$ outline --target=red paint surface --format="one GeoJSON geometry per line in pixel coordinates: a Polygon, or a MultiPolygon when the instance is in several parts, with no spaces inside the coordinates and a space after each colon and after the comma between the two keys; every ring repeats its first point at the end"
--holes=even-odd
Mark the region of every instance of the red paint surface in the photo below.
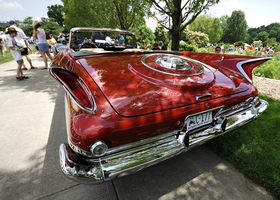
{"type": "Polygon", "coordinates": [[[86,82],[92,93],[97,105],[97,114],[91,114],[79,108],[73,100],[67,95],[66,102],[66,115],[67,127],[70,140],[78,147],[88,150],[90,144],[97,140],[104,140],[111,147],[122,145],[176,130],[182,128],[185,119],[188,115],[224,105],[227,108],[239,103],[252,96],[257,95],[257,90],[243,76],[235,67],[236,63],[242,60],[251,59],[253,57],[247,57],[229,56],[225,62],[220,61],[222,54],[206,54],[188,53],[184,52],[184,55],[191,57],[204,63],[204,73],[200,75],[191,77],[182,77],[163,74],[148,68],[142,64],[141,59],[145,54],[132,54],[100,55],[81,58],[73,58],[66,53],[62,53],[54,60],[53,65],[60,65],[69,68],[86,82]],[[212,96],[197,101],[196,97],[209,92],[212,96]],[[206,102],[210,105],[207,109],[205,106],[206,102]]]}

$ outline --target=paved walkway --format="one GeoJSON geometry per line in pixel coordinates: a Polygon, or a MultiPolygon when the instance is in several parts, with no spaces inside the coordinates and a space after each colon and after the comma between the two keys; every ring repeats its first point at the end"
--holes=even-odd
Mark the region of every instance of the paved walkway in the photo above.
{"type": "MultiPolygon", "coordinates": [[[[256,200],[273,199],[270,195],[247,179],[227,163],[215,155],[204,145],[166,161],[131,175],[100,185],[83,185],[66,179],[60,169],[58,152],[59,144],[66,141],[65,119],[64,112],[64,92],[61,86],[49,75],[47,70],[39,69],[24,71],[25,75],[29,76],[29,80],[15,81],[17,63],[14,61],[0,65],[0,194],[0,200],[36,199],[51,200],[61,199],[74,200],[79,199],[118,200],[181,199],[202,199],[206,200],[219,199],[231,200],[252,199],[256,200]]],[[[37,55],[30,55],[35,66],[42,68],[43,64],[42,58],[37,55]]]]}

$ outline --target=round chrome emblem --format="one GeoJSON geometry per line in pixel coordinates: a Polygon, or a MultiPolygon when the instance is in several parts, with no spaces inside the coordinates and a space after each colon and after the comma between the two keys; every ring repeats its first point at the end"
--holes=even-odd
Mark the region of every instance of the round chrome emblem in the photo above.
{"type": "Polygon", "coordinates": [[[170,69],[181,70],[187,70],[191,68],[191,67],[187,62],[183,60],[178,57],[174,57],[166,56],[165,57],[161,57],[156,59],[155,62],[159,65],[166,68],[170,69]]]}
{"type": "Polygon", "coordinates": [[[198,61],[182,56],[178,55],[168,54],[159,53],[157,54],[148,54],[142,57],[141,62],[147,67],[155,71],[165,74],[176,76],[186,77],[197,76],[203,73],[204,72],[204,68],[202,64],[198,61]]]}

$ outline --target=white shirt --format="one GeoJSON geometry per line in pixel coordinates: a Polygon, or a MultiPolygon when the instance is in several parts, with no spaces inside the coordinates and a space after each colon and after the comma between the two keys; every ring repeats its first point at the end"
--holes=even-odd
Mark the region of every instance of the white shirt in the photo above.
{"type": "Polygon", "coordinates": [[[108,35],[105,39],[108,44],[112,44],[112,41],[110,37],[108,35]]]}
{"type": "Polygon", "coordinates": [[[39,28],[38,29],[39,33],[37,35],[37,42],[36,40],[37,44],[45,43],[48,43],[46,39],[46,34],[44,30],[45,29],[39,28]]]}
{"type": "MultiPolygon", "coordinates": [[[[8,42],[8,47],[13,47],[18,49],[19,47],[16,40],[16,37],[12,38],[13,37],[9,37],[8,42]]],[[[18,51],[12,50],[10,48],[10,51],[14,59],[17,61],[22,59],[21,52],[22,51],[18,51]]]]}
{"type": "MultiPolygon", "coordinates": [[[[12,25],[13,26],[9,26],[15,28],[17,32],[17,36],[15,38],[16,41],[18,46],[23,48],[27,48],[26,43],[25,45],[24,39],[28,38],[25,34],[22,29],[12,25]]],[[[11,38],[9,34],[6,34],[7,43],[8,43],[10,38],[11,38]]],[[[7,32],[7,29],[6,30],[7,32]]]]}

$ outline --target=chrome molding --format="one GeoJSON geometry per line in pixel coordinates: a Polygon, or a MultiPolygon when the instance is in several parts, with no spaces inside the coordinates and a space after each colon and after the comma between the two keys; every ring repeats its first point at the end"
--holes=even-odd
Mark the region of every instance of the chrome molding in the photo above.
{"type": "Polygon", "coordinates": [[[66,71],[68,71],[72,73],[70,70],[64,67],[57,65],[51,65],[53,66],[49,67],[49,71],[54,78],[62,85],[64,89],[74,102],[82,109],[92,114],[96,114],[97,110],[97,105],[91,91],[90,90],[87,85],[83,80],[82,78],[78,76],[78,80],[82,82],[85,87],[86,87],[90,94],[90,97],[93,103],[93,108],[91,109],[85,107],[79,104],[68,89],[66,88],[52,71],[52,69],[57,68],[62,69],[66,71]]]}
{"type": "Polygon", "coordinates": [[[80,148],[73,144],[69,137],[68,138],[68,143],[70,147],[74,152],[79,154],[85,157],[94,158],[94,157],[90,151],[86,151],[86,150],[80,148]]]}
{"type": "Polygon", "coordinates": [[[216,110],[220,109],[214,117],[214,121],[212,125],[193,133],[188,133],[183,129],[145,140],[115,148],[110,150],[110,154],[97,159],[85,158],[80,162],[81,156],[76,155],[75,161],[70,158],[70,153],[73,157],[73,153],[68,145],[62,144],[60,148],[60,161],[62,170],[68,178],[82,183],[95,184],[105,181],[109,181],[121,176],[127,175],[134,172],[157,163],[186,151],[191,148],[201,144],[209,140],[232,130],[253,120],[262,114],[268,106],[267,101],[255,99],[250,101],[244,108],[239,108],[230,112],[224,112],[223,107],[215,108],[216,110]]]}
{"type": "MultiPolygon", "coordinates": [[[[156,53],[154,54],[148,54],[142,57],[141,62],[147,67],[153,70],[163,74],[172,75],[176,76],[187,77],[196,76],[202,74],[204,72],[204,68],[201,63],[192,59],[183,56],[168,54],[160,53],[156,53]],[[194,74],[188,75],[180,74],[176,74],[163,71],[156,69],[148,65],[145,61],[146,58],[152,56],[156,56],[154,55],[158,55],[173,58],[179,58],[183,60],[183,61],[187,60],[192,62],[196,64],[200,67],[200,72],[194,74]]],[[[158,61],[158,57],[155,61],[155,63],[159,64],[158,61]]]]}
{"type": "Polygon", "coordinates": [[[197,101],[203,98],[212,97],[212,94],[208,93],[198,96],[196,96],[196,99],[197,101]]]}
{"type": "Polygon", "coordinates": [[[243,64],[254,62],[266,60],[270,60],[272,58],[270,57],[263,57],[265,58],[260,58],[248,60],[237,63],[237,65],[236,65],[239,70],[250,83],[254,83],[253,82],[248,76],[245,72],[242,67],[243,64]]]}

